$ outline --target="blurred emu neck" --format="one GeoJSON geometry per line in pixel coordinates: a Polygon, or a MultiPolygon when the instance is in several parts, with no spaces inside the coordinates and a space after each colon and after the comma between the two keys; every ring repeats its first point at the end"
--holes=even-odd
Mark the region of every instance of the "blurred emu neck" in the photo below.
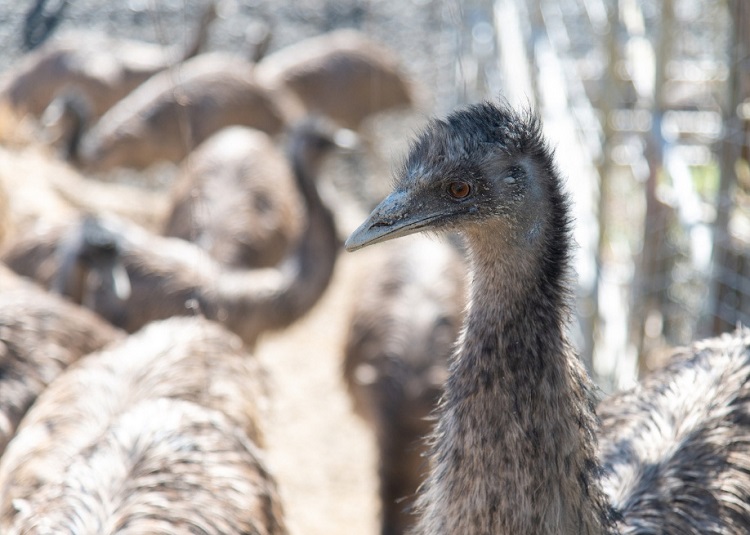
{"type": "Polygon", "coordinates": [[[472,268],[470,304],[446,391],[433,452],[433,470],[422,499],[423,513],[419,533],[508,534],[594,534],[605,533],[607,510],[599,485],[595,437],[596,423],[587,376],[569,350],[565,335],[567,314],[569,230],[566,199],[560,194],[553,198],[540,234],[531,242],[520,243],[491,224],[467,232],[472,268]]]}

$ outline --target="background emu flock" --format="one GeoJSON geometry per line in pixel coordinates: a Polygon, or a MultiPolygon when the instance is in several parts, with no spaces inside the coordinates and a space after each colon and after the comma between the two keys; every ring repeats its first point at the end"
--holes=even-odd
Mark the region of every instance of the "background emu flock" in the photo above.
{"type": "MultiPolygon", "coordinates": [[[[608,157],[642,146],[622,132],[615,150],[594,154],[579,123],[594,108],[606,111],[607,72],[566,80],[563,41],[573,58],[575,35],[560,37],[566,16],[584,27],[610,24],[614,47],[633,54],[634,18],[664,29],[706,9],[704,0],[562,2],[513,0],[345,2],[318,0],[294,3],[185,0],[169,7],[131,1],[127,7],[95,6],[37,1],[13,8],[0,37],[14,43],[0,73],[0,533],[406,534],[573,533],[747,533],[750,529],[750,338],[747,329],[694,329],[696,343],[679,349],[675,314],[631,307],[644,315],[638,338],[620,346],[611,273],[590,284],[588,265],[604,272],[618,254],[617,227],[593,212],[616,214],[611,196],[623,174],[608,157]],[[412,235],[351,255],[343,251],[423,231],[440,233],[439,240],[412,235]],[[602,389],[631,387],[606,398],[602,389]]],[[[660,210],[686,217],[678,201],[669,204],[654,170],[645,173],[645,214],[660,210]]],[[[689,112],[707,105],[691,86],[672,80],[670,97],[689,112]]],[[[622,97],[632,120],[643,105],[639,73],[631,72],[622,97]]],[[[750,99],[746,61],[722,80],[750,99]]],[[[667,162],[699,150],[667,152],[681,141],[661,138],[665,172],[679,174],[667,162]]],[[[733,10],[750,20],[750,10],[728,1],[723,16],[733,10]]],[[[642,128],[644,154],[658,150],[642,128]]],[[[734,35],[749,55],[750,36],[734,35]]],[[[601,139],[615,139],[605,119],[601,139]]],[[[641,285],[648,272],[639,268],[633,280],[641,285]]]]}

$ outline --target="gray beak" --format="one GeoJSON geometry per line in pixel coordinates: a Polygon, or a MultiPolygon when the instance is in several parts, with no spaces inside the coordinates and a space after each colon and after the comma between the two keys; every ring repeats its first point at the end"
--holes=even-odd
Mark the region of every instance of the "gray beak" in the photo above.
{"type": "Polygon", "coordinates": [[[401,191],[395,191],[380,203],[373,211],[364,223],[352,233],[345,243],[345,249],[351,252],[366,246],[415,233],[429,225],[437,216],[421,214],[419,208],[415,207],[409,195],[401,191]]]}

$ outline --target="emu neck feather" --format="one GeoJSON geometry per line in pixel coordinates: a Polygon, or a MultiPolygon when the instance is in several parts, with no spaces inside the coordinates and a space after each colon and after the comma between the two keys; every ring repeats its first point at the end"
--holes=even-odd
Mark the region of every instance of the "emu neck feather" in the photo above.
{"type": "Polygon", "coordinates": [[[595,419],[587,376],[568,349],[564,335],[565,305],[558,280],[529,254],[495,254],[482,256],[474,246],[471,303],[443,403],[433,451],[433,472],[422,497],[423,513],[417,533],[432,534],[521,534],[591,534],[603,532],[604,503],[597,479],[598,466],[595,457],[595,419]]]}

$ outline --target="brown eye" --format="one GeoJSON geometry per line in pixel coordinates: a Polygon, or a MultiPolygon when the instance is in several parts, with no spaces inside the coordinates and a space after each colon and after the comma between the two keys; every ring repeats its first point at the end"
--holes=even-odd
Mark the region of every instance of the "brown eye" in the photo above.
{"type": "Polygon", "coordinates": [[[467,197],[471,192],[471,187],[468,183],[460,181],[451,182],[448,186],[448,192],[453,198],[458,199],[463,199],[467,197]]]}

